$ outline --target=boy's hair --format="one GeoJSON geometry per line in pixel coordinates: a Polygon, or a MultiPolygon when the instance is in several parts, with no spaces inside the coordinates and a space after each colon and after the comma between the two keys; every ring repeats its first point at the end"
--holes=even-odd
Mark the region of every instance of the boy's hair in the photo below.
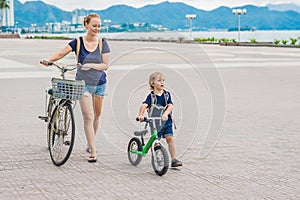
{"type": "Polygon", "coordinates": [[[153,85],[157,77],[161,77],[165,78],[164,74],[160,72],[152,72],[154,73],[150,74],[149,79],[149,84],[150,90],[154,90],[154,86],[153,85]]]}

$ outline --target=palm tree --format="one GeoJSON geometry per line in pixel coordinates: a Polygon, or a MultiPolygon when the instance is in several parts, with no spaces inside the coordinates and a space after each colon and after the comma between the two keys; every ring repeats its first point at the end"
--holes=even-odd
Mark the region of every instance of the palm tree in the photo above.
{"type": "Polygon", "coordinates": [[[9,8],[9,4],[8,0],[0,0],[0,10],[7,8],[9,8]]]}
{"type": "Polygon", "coordinates": [[[3,10],[7,8],[9,8],[9,1],[7,0],[0,0],[0,27],[1,29],[0,30],[2,30],[2,13],[3,15],[2,10],[3,10]]]}

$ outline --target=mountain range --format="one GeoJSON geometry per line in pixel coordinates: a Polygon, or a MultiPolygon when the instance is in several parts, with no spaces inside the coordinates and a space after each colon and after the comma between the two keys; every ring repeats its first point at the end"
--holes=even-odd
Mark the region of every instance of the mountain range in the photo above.
{"type": "MultiPolygon", "coordinates": [[[[161,25],[171,30],[185,29],[189,29],[189,23],[185,16],[187,14],[196,14],[197,16],[193,21],[193,30],[198,30],[225,29],[236,28],[238,23],[238,17],[232,14],[232,8],[223,6],[210,11],[203,10],[181,3],[173,3],[167,1],[153,5],[148,5],[140,8],[136,8],[125,5],[115,5],[103,10],[88,10],[88,13],[96,13],[100,15],[102,19],[110,19],[112,24],[135,23],[147,23],[161,25]]],[[[293,4],[288,5],[284,4],[282,6],[278,5],[268,5],[263,7],[259,7],[251,5],[246,5],[239,8],[247,9],[247,13],[241,16],[241,28],[249,28],[257,30],[300,30],[300,7],[293,4]]],[[[26,1],[24,4],[17,0],[14,2],[15,15],[15,19],[20,27],[29,27],[33,24],[37,24],[37,26],[44,26],[46,23],[68,21],[72,22],[72,12],[63,10],[53,5],[46,4],[42,1],[26,1]]]]}
{"type": "Polygon", "coordinates": [[[290,10],[295,11],[300,13],[300,6],[290,3],[284,3],[280,4],[269,4],[265,5],[271,10],[284,11],[290,10]]]}

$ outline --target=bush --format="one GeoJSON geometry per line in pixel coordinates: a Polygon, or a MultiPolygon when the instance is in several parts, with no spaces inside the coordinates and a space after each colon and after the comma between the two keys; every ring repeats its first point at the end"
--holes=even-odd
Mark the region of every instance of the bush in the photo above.
{"type": "Polygon", "coordinates": [[[218,40],[213,37],[211,38],[194,38],[194,39],[196,42],[205,43],[209,42],[214,43],[218,41],[218,40]]]}
{"type": "Polygon", "coordinates": [[[227,42],[230,41],[226,38],[221,38],[220,37],[219,42],[227,42]]]}
{"type": "Polygon", "coordinates": [[[289,40],[282,40],[282,42],[281,40],[282,44],[286,45],[288,41],[289,40]]]}
{"type": "Polygon", "coordinates": [[[207,40],[212,43],[218,42],[217,41],[217,39],[213,37],[212,38],[208,38],[207,40]]]}
{"type": "Polygon", "coordinates": [[[274,44],[276,45],[280,44],[280,40],[276,39],[275,38],[274,44]]]}
{"type": "Polygon", "coordinates": [[[194,41],[202,43],[207,41],[207,39],[203,38],[194,38],[194,41]]]}
{"type": "Polygon", "coordinates": [[[298,39],[296,38],[290,38],[291,44],[291,45],[295,45],[298,39]]]}

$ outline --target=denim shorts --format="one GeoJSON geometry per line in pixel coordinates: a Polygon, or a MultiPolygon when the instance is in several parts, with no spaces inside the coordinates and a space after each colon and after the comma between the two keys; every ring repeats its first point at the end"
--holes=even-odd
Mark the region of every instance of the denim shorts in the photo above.
{"type": "Polygon", "coordinates": [[[165,124],[164,125],[161,130],[158,131],[158,138],[164,137],[162,138],[164,138],[168,136],[173,136],[173,127],[171,122],[171,124],[167,123],[165,124]]]}
{"type": "Polygon", "coordinates": [[[87,85],[85,87],[85,92],[89,92],[92,96],[104,96],[108,95],[106,93],[106,84],[104,84],[102,85],[93,86],[87,85]]]}

